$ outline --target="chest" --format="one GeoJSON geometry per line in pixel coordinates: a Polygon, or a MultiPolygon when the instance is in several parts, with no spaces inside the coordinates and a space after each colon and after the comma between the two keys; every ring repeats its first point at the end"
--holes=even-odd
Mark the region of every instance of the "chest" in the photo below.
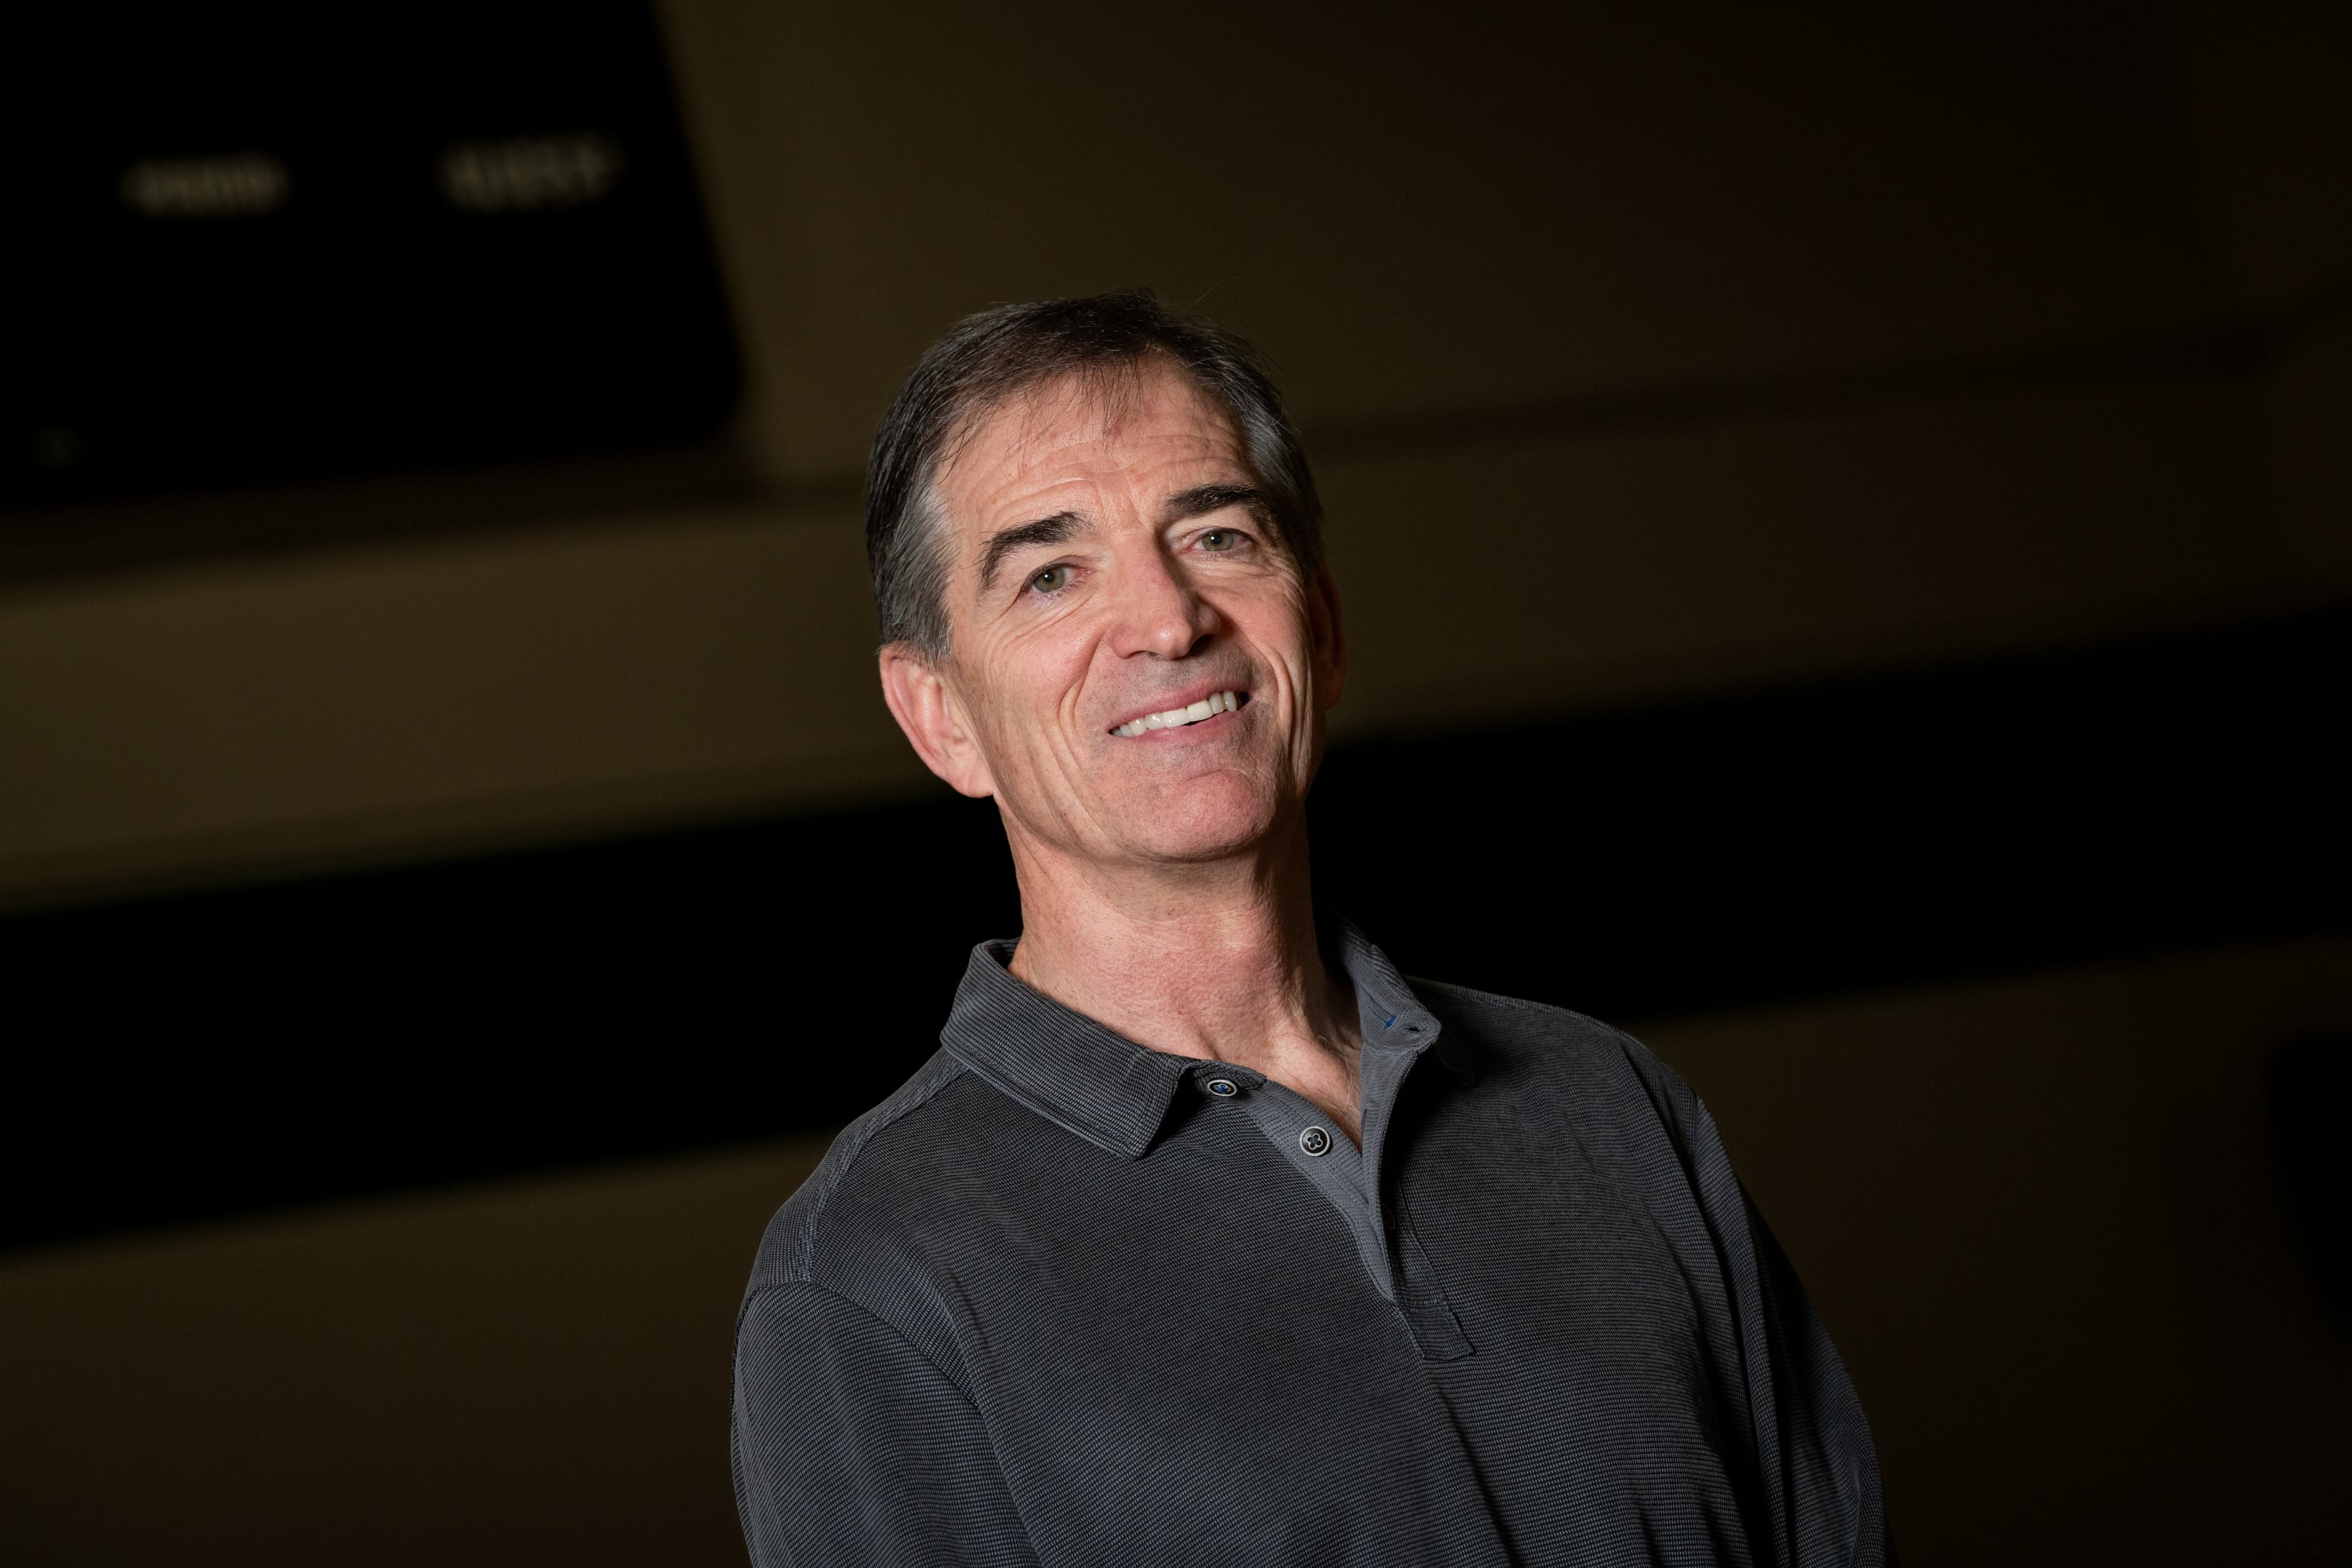
{"type": "Polygon", "coordinates": [[[1519,1499],[1572,1490],[1604,1509],[1624,1505],[1606,1456],[1633,1447],[1712,1451],[1715,1421],[1704,1346],[1706,1304],[1695,1297],[1689,1270],[1641,1202],[1598,1176],[1575,1147],[1506,1146],[1472,1120],[1423,1123],[1400,1150],[1378,1220],[1388,1265],[1383,1279],[1366,1258],[1359,1225],[1276,1150],[1240,1128],[1175,1142],[999,1219],[995,1236],[936,1291],[955,1317],[960,1355],[1012,1484],[1045,1542],[1129,1541],[1139,1560],[1182,1560],[1171,1545],[1200,1538],[1202,1560],[1231,1559],[1236,1528],[1260,1532],[1252,1552],[1269,1560],[1499,1562],[1519,1499]]]}

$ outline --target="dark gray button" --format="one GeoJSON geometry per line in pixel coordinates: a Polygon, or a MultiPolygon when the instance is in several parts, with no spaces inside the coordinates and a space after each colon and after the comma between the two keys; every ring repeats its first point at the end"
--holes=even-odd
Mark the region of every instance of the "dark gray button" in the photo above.
{"type": "Polygon", "coordinates": [[[1299,1134],[1299,1145],[1303,1152],[1311,1156],[1318,1157],[1327,1153],[1332,1146],[1331,1137],[1326,1130],[1318,1126],[1309,1126],[1299,1134]]]}
{"type": "Polygon", "coordinates": [[[1205,1081],[1203,1088],[1211,1094],[1222,1098],[1232,1098],[1237,1094],[1238,1087],[1234,1080],[1223,1078],[1214,1078],[1205,1081]]]}

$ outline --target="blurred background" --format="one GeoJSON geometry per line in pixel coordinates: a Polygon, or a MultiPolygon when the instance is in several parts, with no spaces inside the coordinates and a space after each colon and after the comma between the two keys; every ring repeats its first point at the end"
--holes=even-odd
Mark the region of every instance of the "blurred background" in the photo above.
{"type": "Polygon", "coordinates": [[[1354,665],[1316,805],[1319,889],[1412,971],[1567,1004],[1633,1027],[1697,1085],[1842,1344],[1873,1416],[1908,1562],[2314,1564],[2351,1559],[2352,1219],[2338,1132],[2352,1007],[2344,726],[2352,601],[2352,13],[2319,4],[1870,7],[858,6],[478,3],[352,5],[308,21],[197,5],[174,21],[102,7],[24,30],[7,65],[18,178],[0,412],[0,1558],[11,1563],[738,1563],[724,1430],[733,1310],[761,1226],[842,1125],[928,1056],[969,944],[1018,923],[995,819],[920,773],[877,700],[858,509],[865,444],[899,375],[953,319],[989,303],[1145,284],[1248,335],[1277,363],[1324,485],[1354,665]]]}

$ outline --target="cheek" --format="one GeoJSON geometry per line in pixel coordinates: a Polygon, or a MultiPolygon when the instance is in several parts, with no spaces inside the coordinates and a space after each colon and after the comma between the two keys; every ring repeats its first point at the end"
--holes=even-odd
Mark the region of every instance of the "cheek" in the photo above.
{"type": "Polygon", "coordinates": [[[1303,695],[1302,686],[1314,678],[1313,642],[1305,599],[1290,592],[1270,592],[1265,597],[1235,603],[1227,613],[1263,661],[1279,666],[1294,694],[1303,695]]]}
{"type": "Polygon", "coordinates": [[[993,651],[984,668],[985,688],[993,695],[988,724],[1001,744],[1032,752],[1041,749],[1060,749],[1054,740],[1073,723],[1085,683],[1087,662],[1084,647],[1071,646],[1071,639],[1053,637],[1045,628],[1040,634],[1011,639],[993,651]]]}

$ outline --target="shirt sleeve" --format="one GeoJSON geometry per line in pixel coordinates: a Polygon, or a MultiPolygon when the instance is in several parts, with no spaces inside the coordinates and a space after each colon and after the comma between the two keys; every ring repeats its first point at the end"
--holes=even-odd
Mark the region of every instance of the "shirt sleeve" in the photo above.
{"type": "Polygon", "coordinates": [[[747,1302],[738,1329],[731,1441],[736,1501],[754,1568],[841,1563],[1030,1564],[1036,1561],[976,1407],[958,1386],[898,1331],[857,1305],[814,1285],[795,1282],[761,1289],[747,1302]]]}
{"type": "Polygon", "coordinates": [[[1885,1505],[1878,1456],[1862,1405],[1843,1362],[1792,1267],[1732,1168],[1710,1114],[1687,1086],[1674,1079],[1693,1177],[1724,1263],[1744,1363],[1748,1407],[1763,1499],[1774,1538],[1769,1560],[1795,1568],[1892,1568],[1897,1562],[1885,1505]]]}
{"type": "Polygon", "coordinates": [[[1786,1561],[1801,1568],[1821,1564],[1891,1568],[1897,1561],[1887,1518],[1876,1450],[1860,1401],[1839,1355],[1787,1258],[1751,1202],[1745,1206],[1755,1250],[1762,1331],[1749,1336],[1761,1346],[1760,1363],[1770,1388],[1750,1390],[1760,1429],[1769,1419],[1773,1430],[1758,1434],[1778,1461],[1766,1466],[1767,1480],[1778,1481],[1786,1561]]]}

